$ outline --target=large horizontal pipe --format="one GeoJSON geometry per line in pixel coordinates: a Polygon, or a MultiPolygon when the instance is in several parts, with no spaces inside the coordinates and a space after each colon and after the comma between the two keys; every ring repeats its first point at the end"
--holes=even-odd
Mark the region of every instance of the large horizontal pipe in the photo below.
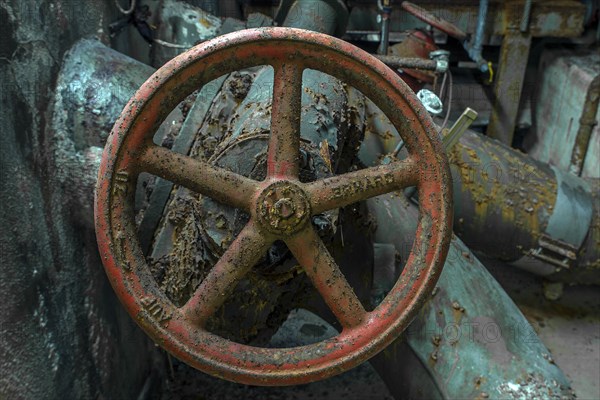
{"type": "MultiPolygon", "coordinates": [[[[58,76],[53,107],[51,148],[57,169],[56,174],[73,206],[73,217],[85,225],[93,227],[93,207],[94,189],[104,144],[116,120],[133,94],[155,70],[151,67],[112,49],[95,39],[81,39],[66,53],[58,76]]],[[[162,138],[171,127],[181,119],[181,112],[178,107],[169,116],[157,133],[156,138],[162,138]]]]}
{"type": "MultiPolygon", "coordinates": [[[[474,251],[508,262],[534,273],[552,279],[575,283],[600,284],[600,234],[599,221],[600,205],[597,200],[599,189],[598,181],[586,180],[538,161],[497,141],[468,130],[448,153],[454,182],[454,201],[455,233],[474,251]]],[[[399,138],[396,130],[382,114],[368,102],[365,140],[360,155],[362,161],[369,166],[378,163],[381,155],[392,153],[399,138]]]]}
{"type": "MultiPolygon", "coordinates": [[[[453,237],[444,268],[431,298],[401,338],[370,361],[397,398],[432,399],[470,398],[474,399],[523,398],[547,398],[554,395],[572,399],[568,380],[560,369],[548,357],[549,352],[518,308],[498,283],[458,237],[453,237]]],[[[366,201],[376,227],[373,239],[376,243],[393,245],[400,260],[406,260],[412,248],[419,214],[418,208],[401,195],[389,194],[366,201]]]]}
{"type": "Polygon", "coordinates": [[[535,160],[494,140],[469,131],[448,154],[453,167],[455,210],[455,232],[473,249],[489,256],[513,263],[517,266],[540,275],[560,277],[582,283],[600,284],[600,266],[597,228],[592,230],[594,215],[598,215],[600,205],[593,198],[593,193],[598,193],[598,187],[579,177],[535,160]],[[589,269],[597,269],[595,277],[589,275],[589,269]]]}

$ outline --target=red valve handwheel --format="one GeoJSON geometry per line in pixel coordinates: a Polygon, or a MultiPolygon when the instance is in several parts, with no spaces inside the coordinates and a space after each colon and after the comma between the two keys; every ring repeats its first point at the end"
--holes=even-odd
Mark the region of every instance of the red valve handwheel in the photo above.
{"type": "Polygon", "coordinates": [[[170,61],[147,80],[129,102],[114,127],[104,151],[97,184],[95,208],[97,237],[103,263],[114,289],[129,313],[154,341],[183,361],[207,373],[233,381],[257,385],[277,385],[298,384],[326,378],[352,368],[379,352],[404,330],[433,289],[445,260],[451,235],[451,181],[448,164],[430,118],[413,93],[394,72],[369,54],[341,40],[309,31],[285,28],[265,28],[235,32],[204,43],[170,61]],[[173,152],[152,143],[153,134],[172,109],[193,91],[224,74],[258,65],[271,65],[274,69],[274,87],[267,178],[259,182],[173,152]],[[154,174],[248,213],[251,219],[184,306],[178,309],[158,287],[150,271],[137,239],[134,217],[134,195],[137,177],[142,171],[154,174]],[[251,347],[227,340],[204,329],[205,322],[221,305],[238,280],[252,268],[276,239],[285,242],[343,327],[338,336],[312,345],[280,349],[251,347]],[[310,183],[298,181],[302,75],[306,68],[322,71],[354,86],[378,105],[402,135],[410,155],[407,159],[382,166],[356,171],[310,183]],[[365,310],[312,226],[311,216],[407,186],[418,186],[420,218],[412,251],[401,276],[391,292],[373,312],[365,310]]]}
{"type": "Polygon", "coordinates": [[[413,3],[405,1],[400,6],[409,13],[422,21],[434,27],[450,36],[455,38],[461,41],[465,41],[469,36],[462,30],[453,24],[445,20],[438,17],[431,12],[413,3]]]}

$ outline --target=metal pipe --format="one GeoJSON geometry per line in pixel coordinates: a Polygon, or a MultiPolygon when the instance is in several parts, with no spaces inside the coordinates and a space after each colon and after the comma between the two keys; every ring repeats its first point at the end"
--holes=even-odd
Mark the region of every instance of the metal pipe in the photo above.
{"type": "MultiPolygon", "coordinates": [[[[513,263],[517,266],[540,275],[550,276],[564,269],[575,270],[580,262],[579,250],[583,247],[589,232],[595,205],[592,199],[592,189],[585,180],[535,160],[500,143],[472,132],[467,132],[448,155],[452,164],[455,192],[455,232],[472,248],[489,256],[513,263]]],[[[590,256],[598,258],[600,249],[596,249],[590,256]]],[[[587,283],[600,283],[600,276],[595,281],[587,283]]]]}
{"type": "Polygon", "coordinates": [[[469,43],[465,42],[467,51],[472,60],[477,63],[481,72],[487,72],[489,68],[486,60],[482,56],[483,41],[485,32],[486,22],[488,12],[489,0],[480,0],[480,4],[478,12],[478,17],[475,35],[469,43]]]}
{"type": "MultiPolygon", "coordinates": [[[[475,398],[479,399],[514,398],[523,393],[535,398],[546,398],[552,395],[572,397],[568,380],[560,369],[548,360],[548,350],[515,304],[483,265],[459,238],[453,237],[444,268],[432,296],[404,334],[384,351],[370,361],[396,398],[475,398]],[[522,380],[520,384],[515,384],[516,379],[522,380]]],[[[418,208],[399,195],[388,194],[366,201],[376,228],[373,239],[375,243],[393,245],[401,264],[411,252],[419,213],[418,208]]]]}
{"type": "Polygon", "coordinates": [[[338,30],[338,16],[335,7],[325,0],[296,0],[291,5],[283,23],[285,27],[306,29],[330,35],[335,35],[338,30]]]}
{"type": "Polygon", "coordinates": [[[592,136],[594,128],[597,124],[596,116],[600,105],[600,77],[597,77],[590,86],[585,100],[580,120],[580,126],[576,136],[571,158],[570,172],[577,175],[581,175],[586,155],[592,136]]]}
{"type": "MultiPolygon", "coordinates": [[[[551,279],[560,279],[566,282],[583,282],[591,284],[600,284],[600,233],[594,233],[594,216],[600,213],[600,203],[594,200],[599,188],[576,176],[559,170],[508,147],[494,140],[468,130],[448,154],[451,163],[454,182],[454,226],[455,232],[469,247],[490,257],[512,262],[516,266],[551,279]]],[[[394,127],[385,122],[385,118],[368,105],[367,115],[371,115],[360,156],[365,165],[377,165],[379,155],[393,152],[399,139],[394,127]],[[382,135],[390,131],[393,135],[382,135]]]]}
{"type": "Polygon", "coordinates": [[[129,99],[143,82],[153,74],[154,69],[107,47],[98,40],[81,39],[65,55],[61,69],[58,75],[52,121],[52,149],[56,163],[58,180],[63,184],[66,195],[74,204],[74,216],[79,222],[93,227],[93,211],[94,189],[101,158],[102,149],[115,121],[129,99]]]}
{"type": "Polygon", "coordinates": [[[473,50],[481,54],[482,47],[483,43],[483,37],[485,32],[485,28],[488,9],[488,0],[480,0],[480,4],[478,14],[478,18],[476,30],[474,39],[473,44],[473,50]]]}
{"type": "Polygon", "coordinates": [[[524,9],[520,25],[520,31],[524,33],[528,30],[532,6],[532,0],[526,0],[526,2],[524,6],[524,9]]]}
{"type": "Polygon", "coordinates": [[[392,68],[399,69],[417,69],[430,71],[434,71],[438,72],[438,62],[434,60],[431,60],[419,58],[411,58],[401,57],[389,55],[375,55],[376,59],[377,58],[387,65],[392,68]]]}
{"type": "Polygon", "coordinates": [[[389,42],[390,20],[390,15],[392,11],[390,0],[378,0],[377,2],[379,11],[380,11],[379,17],[381,20],[381,31],[380,44],[378,48],[377,53],[384,56],[388,54],[389,42]]]}
{"type": "Polygon", "coordinates": [[[389,27],[390,21],[389,14],[383,14],[382,18],[381,27],[381,38],[377,53],[381,55],[387,55],[389,46],[389,32],[390,28],[389,27]]]}

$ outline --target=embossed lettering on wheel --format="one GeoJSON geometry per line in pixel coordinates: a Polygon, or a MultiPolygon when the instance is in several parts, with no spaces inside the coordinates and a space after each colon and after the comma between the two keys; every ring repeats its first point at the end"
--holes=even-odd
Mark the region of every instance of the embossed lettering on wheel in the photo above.
{"type": "Polygon", "coordinates": [[[205,372],[241,383],[264,385],[298,384],[326,378],[358,365],[380,351],[405,329],[434,287],[446,255],[451,233],[451,190],[449,169],[430,119],[414,95],[395,73],[367,53],[338,39],[308,31],[286,28],[263,28],[236,32],[204,43],[172,60],[150,77],[129,102],[113,129],[104,152],[96,190],[96,231],[103,263],[114,289],[127,310],[156,342],[180,359],[205,372]],[[271,65],[275,70],[271,131],[267,160],[267,179],[258,182],[152,144],[153,133],[171,110],[190,93],[223,74],[258,65],[271,65]],[[137,177],[142,171],[154,174],[248,213],[250,220],[184,306],[179,308],[172,304],[154,281],[139,245],[133,213],[134,193],[137,177]],[[221,305],[229,292],[265,253],[274,240],[283,240],[344,328],[338,336],[312,345],[286,349],[257,348],[229,341],[204,329],[205,322],[221,305]],[[386,165],[348,173],[309,183],[298,182],[298,168],[302,71],[308,68],[323,71],[357,88],[379,106],[402,135],[409,153],[409,158],[386,165]],[[380,305],[370,313],[365,310],[310,223],[311,216],[407,186],[418,186],[420,202],[420,220],[412,250],[399,281],[380,305]]]}

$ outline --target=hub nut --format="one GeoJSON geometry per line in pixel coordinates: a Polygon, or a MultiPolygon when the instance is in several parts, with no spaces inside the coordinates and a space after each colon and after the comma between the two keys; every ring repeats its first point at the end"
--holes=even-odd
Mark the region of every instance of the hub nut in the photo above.
{"type": "Polygon", "coordinates": [[[304,226],[310,215],[310,205],[304,191],[299,187],[293,183],[281,181],[273,184],[266,188],[259,197],[257,209],[257,217],[263,227],[269,231],[276,234],[288,235],[297,232],[304,226]]]}

